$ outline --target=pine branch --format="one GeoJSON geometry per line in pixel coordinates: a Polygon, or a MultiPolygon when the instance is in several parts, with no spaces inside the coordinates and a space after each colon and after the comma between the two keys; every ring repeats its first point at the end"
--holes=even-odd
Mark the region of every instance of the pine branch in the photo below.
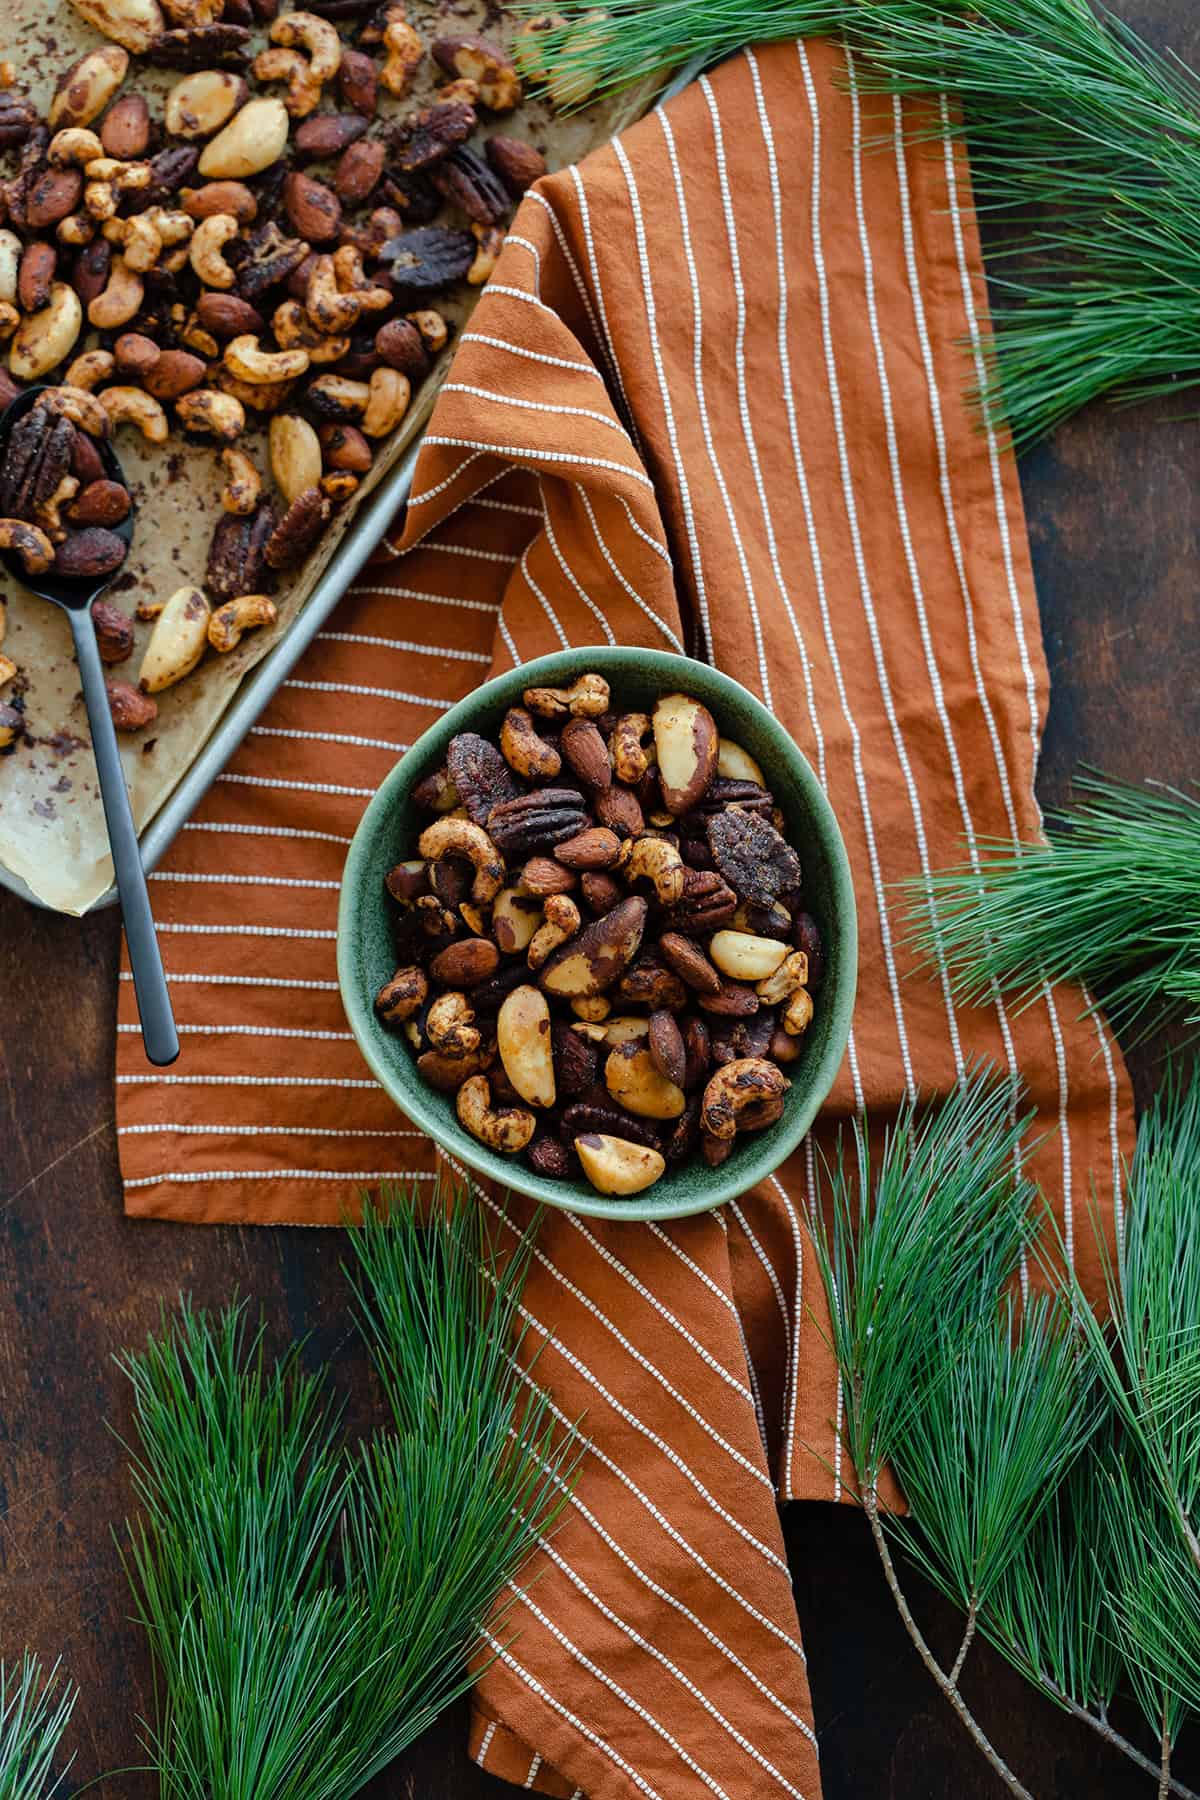
{"type": "Polygon", "coordinates": [[[165,1800],[349,1800],[469,1685],[477,1672],[483,1622],[496,1631],[495,1604],[564,1499],[550,1490],[574,1453],[569,1439],[550,1438],[544,1402],[523,1403],[510,1340],[528,1249],[501,1268],[479,1228],[477,1211],[458,1198],[423,1225],[413,1196],[396,1196],[386,1221],[374,1217],[350,1239],[358,1255],[360,1296],[396,1423],[348,1458],[321,1381],[300,1369],[297,1351],[272,1364],[239,1307],[210,1318],[185,1305],[141,1351],[122,1360],[133,1387],[138,1446],[131,1467],[142,1518],[130,1531],[126,1565],[159,1675],[160,1703],[145,1740],[165,1800]]]}
{"type": "Polygon", "coordinates": [[[69,1759],[61,1774],[51,1780],[53,1763],[77,1699],[77,1690],[69,1683],[60,1682],[58,1662],[46,1674],[37,1658],[26,1650],[16,1667],[0,1660],[0,1800],[49,1800],[59,1789],[74,1758],[69,1759]]]}
{"type": "MultiPolygon", "coordinates": [[[[1023,447],[1099,396],[1138,398],[1174,391],[1200,377],[1200,83],[1180,62],[1157,55],[1112,14],[1083,0],[611,0],[601,25],[591,0],[561,0],[558,27],[536,33],[526,48],[526,73],[549,72],[555,89],[580,98],[665,73],[699,55],[711,63],[751,42],[843,32],[870,65],[858,69],[866,84],[937,99],[928,133],[955,130],[939,99],[951,95],[969,148],[977,206],[986,217],[1016,226],[1009,242],[989,242],[989,271],[996,276],[1014,254],[1022,260],[1002,295],[981,398],[993,422],[1023,447]]],[[[540,0],[522,0],[519,12],[539,14],[540,0]]]]}
{"type": "Polygon", "coordinates": [[[1075,807],[1049,814],[1050,846],[995,841],[982,846],[980,872],[968,862],[908,884],[916,902],[910,915],[912,946],[928,960],[939,940],[949,961],[957,995],[978,1003],[998,984],[1029,1005],[1040,995],[1045,979],[1079,982],[1100,990],[1119,1029],[1146,1033],[1163,1013],[1200,1020],[1200,802],[1174,788],[1125,785],[1087,774],[1077,784],[1081,798],[1075,807]]]}

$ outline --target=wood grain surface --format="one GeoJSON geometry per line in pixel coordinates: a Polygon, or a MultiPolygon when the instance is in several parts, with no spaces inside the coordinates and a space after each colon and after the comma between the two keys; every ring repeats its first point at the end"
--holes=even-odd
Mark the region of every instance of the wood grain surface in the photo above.
{"type": "MultiPolygon", "coordinates": [[[[335,1239],[318,1232],[126,1223],[121,1214],[111,1089],[118,922],[111,912],[81,922],[38,912],[0,893],[0,1505],[0,1649],[9,1656],[27,1643],[50,1658],[61,1653],[82,1690],[71,1741],[79,1753],[66,1791],[138,1760],[134,1719],[150,1709],[149,1668],[142,1634],[132,1622],[112,1530],[131,1505],[115,1431],[128,1424],[127,1392],[110,1358],[154,1326],[161,1304],[185,1290],[203,1305],[247,1294],[261,1307],[277,1342],[309,1332],[309,1359],[329,1362],[356,1426],[382,1415],[348,1316],[335,1239]]],[[[1026,460],[1023,475],[1054,692],[1039,787],[1045,803],[1066,799],[1073,767],[1087,761],[1117,776],[1184,782],[1198,773],[1200,665],[1197,547],[1200,435],[1178,405],[1088,414],[1026,460]]],[[[1003,1793],[929,1683],[900,1628],[860,1519],[845,1509],[794,1506],[785,1519],[820,1734],[826,1800],[992,1800],[1003,1793]]],[[[975,1648],[963,1680],[969,1704],[1038,1800],[1133,1800],[1153,1787],[1037,1697],[991,1652],[975,1648]]],[[[451,1714],[377,1785],[378,1793],[427,1800],[496,1800],[512,1791],[466,1763],[461,1714],[451,1714]]],[[[1116,9],[1150,37],[1200,65],[1200,24],[1190,0],[1127,0],[1116,9]]],[[[937,1650],[958,1644],[958,1617],[913,1577],[915,1607],[937,1650]]],[[[142,1800],[154,1791],[148,1774],[124,1774],[102,1791],[142,1800]]],[[[1185,1739],[1176,1773],[1200,1787],[1200,1745],[1185,1739]]],[[[1141,1095],[1154,1083],[1153,1046],[1133,1066],[1141,1095]]]]}

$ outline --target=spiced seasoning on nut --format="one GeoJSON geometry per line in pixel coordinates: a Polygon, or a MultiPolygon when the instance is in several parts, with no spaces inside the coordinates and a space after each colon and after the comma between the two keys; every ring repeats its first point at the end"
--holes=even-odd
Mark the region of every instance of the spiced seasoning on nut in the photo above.
{"type": "Polygon", "coordinates": [[[450,740],[445,765],[415,785],[412,797],[427,821],[384,885],[394,920],[398,965],[374,1002],[380,1021],[406,1038],[423,1078],[455,1099],[458,1122],[480,1142],[553,1178],[585,1177],[603,1195],[634,1196],[697,1158],[716,1168],[730,1155],[738,1136],[768,1129],[780,1119],[802,1037],[811,1024],[825,945],[804,900],[801,858],[779,829],[773,797],[761,779],[722,777],[717,764],[762,773],[694,696],[662,693],[649,712],[624,704],[601,675],[585,671],[559,688],[527,689],[492,739],[468,730],[450,740]]]}

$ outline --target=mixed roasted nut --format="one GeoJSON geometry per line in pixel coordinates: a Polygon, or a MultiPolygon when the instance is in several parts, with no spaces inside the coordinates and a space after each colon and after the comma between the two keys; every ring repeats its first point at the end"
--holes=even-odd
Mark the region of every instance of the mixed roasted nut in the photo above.
{"type": "MultiPolygon", "coordinates": [[[[445,35],[425,45],[399,0],[314,0],[306,10],[279,11],[277,0],[70,0],[76,12],[109,39],[62,72],[44,118],[0,64],[0,150],[15,153],[15,174],[0,184],[0,341],[7,341],[7,369],[0,369],[0,410],[28,383],[50,381],[80,409],[102,407],[106,431],[132,426],[148,444],[164,444],[173,428],[218,452],[225,480],[204,583],[138,606],[138,616],[157,620],[135,686],[116,683],[111,698],[118,728],[136,730],[155,717],[153,694],[185,676],[209,649],[227,653],[247,630],[274,620],[278,576],[301,562],[361,483],[448,339],[450,327],[433,302],[452,284],[487,280],[516,200],[547,166],[533,144],[501,132],[472,147],[482,116],[504,119],[523,99],[515,64],[503,46],[475,35],[445,35]],[[179,72],[158,115],[128,81],[136,61],[179,72]],[[380,117],[380,96],[404,100],[426,61],[442,82],[426,105],[380,117]],[[269,422],[268,468],[260,469],[242,438],[251,425],[269,422]]],[[[0,530],[19,554],[66,564],[96,565],[108,521],[88,514],[118,501],[64,459],[63,403],[27,415],[44,467],[79,485],[71,494],[44,481],[23,511],[7,482],[0,530]]],[[[78,445],[92,427],[67,420],[78,445]]]]}
{"type": "Polygon", "coordinates": [[[388,872],[399,966],[374,1000],[379,1020],[406,1036],[425,1081],[454,1097],[459,1121],[480,1142],[559,1179],[582,1173],[602,1194],[636,1195],[699,1151],[711,1167],[725,1162],[738,1135],[776,1123],[824,971],[822,933],[802,904],[802,868],[757,762],[720,732],[709,709],[685,693],[662,694],[651,712],[616,710],[603,676],[586,672],[563,689],[530,688],[504,718],[497,744],[472,731],[451,739],[446,764],[416,785],[412,799],[429,817],[411,858],[388,872]]]}

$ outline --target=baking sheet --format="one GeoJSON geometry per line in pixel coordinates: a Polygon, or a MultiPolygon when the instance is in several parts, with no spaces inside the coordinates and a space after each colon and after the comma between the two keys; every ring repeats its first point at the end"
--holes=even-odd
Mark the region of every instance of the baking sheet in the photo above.
{"type": "MultiPolygon", "coordinates": [[[[28,734],[0,762],[0,867],[43,905],[80,915],[109,889],[113,873],[67,619],[0,570],[0,597],[8,604],[5,649],[20,669],[28,734]]],[[[452,355],[453,342],[416,395],[402,427],[377,455],[373,471],[300,571],[278,589],[278,624],[249,635],[224,658],[210,652],[197,672],[160,696],[156,724],[121,745],[135,819],[140,830],[153,820],[191,769],[251,670],[278,647],[319,587],[326,613],[383,530],[390,507],[374,506],[370,544],[352,530],[371,494],[385,484],[396,505],[406,488],[400,465],[420,434],[452,355]]],[[[108,594],[131,613],[142,595],[164,596],[187,581],[203,585],[209,540],[220,511],[219,449],[185,442],[175,431],[165,446],[143,446],[133,430],[123,429],[116,444],[138,511],[134,545],[108,594]]],[[[59,73],[82,52],[104,41],[62,1],[8,0],[0,17],[0,51],[12,51],[31,97],[44,109],[59,73]]],[[[537,101],[490,121],[490,129],[533,139],[556,167],[576,160],[642,112],[650,94],[636,91],[565,120],[537,101]]],[[[424,38],[486,29],[492,37],[505,34],[493,7],[467,0],[424,5],[417,1],[408,14],[424,38]]],[[[154,101],[180,74],[138,67],[122,91],[144,91],[154,101]]],[[[380,118],[406,113],[434,83],[428,68],[411,97],[400,103],[381,93],[380,118]]],[[[150,624],[137,623],[134,655],[113,671],[115,679],[135,679],[150,624]]],[[[459,325],[478,295],[469,293],[435,304],[459,325]]],[[[239,440],[265,472],[265,433],[255,430],[239,440]]],[[[267,684],[256,681],[257,712],[270,696],[267,684]]],[[[212,773],[233,746],[224,745],[212,773]]]]}

